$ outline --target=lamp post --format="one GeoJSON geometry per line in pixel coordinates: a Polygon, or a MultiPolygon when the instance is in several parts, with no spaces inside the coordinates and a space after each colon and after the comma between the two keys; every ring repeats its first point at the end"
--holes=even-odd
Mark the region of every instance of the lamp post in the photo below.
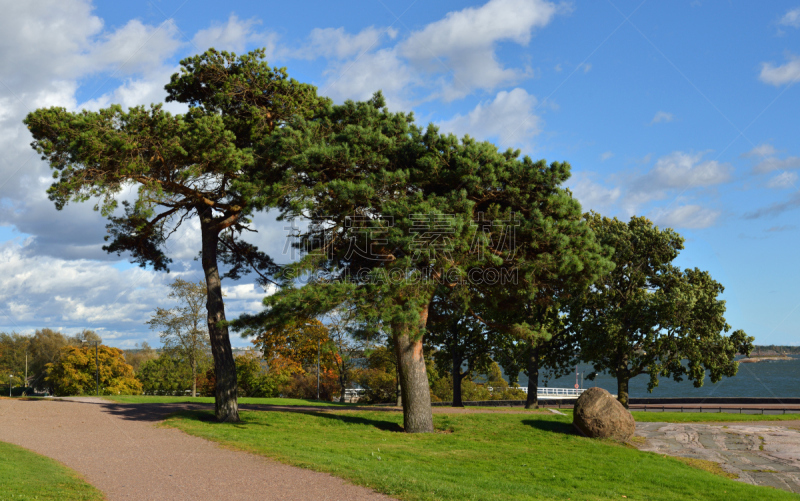
{"type": "Polygon", "coordinates": [[[320,340],[318,340],[318,350],[317,371],[317,400],[321,399],[320,398],[320,340]]]}
{"type": "Polygon", "coordinates": [[[12,395],[12,382],[13,374],[11,375],[9,375],[9,397],[13,396],[12,395]]]}

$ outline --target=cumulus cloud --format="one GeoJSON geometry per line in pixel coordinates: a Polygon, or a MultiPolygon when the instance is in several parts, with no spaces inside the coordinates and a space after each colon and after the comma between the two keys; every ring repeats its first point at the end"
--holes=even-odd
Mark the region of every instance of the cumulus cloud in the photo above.
{"type": "Polygon", "coordinates": [[[311,31],[308,44],[295,53],[296,57],[311,59],[322,57],[344,59],[361,54],[379,46],[381,41],[385,39],[394,39],[397,35],[397,30],[392,28],[378,28],[371,26],[355,34],[349,34],[342,28],[316,28],[311,31]]]}
{"type": "Polygon", "coordinates": [[[646,174],[635,181],[634,186],[638,191],[647,192],[658,192],[668,189],[680,189],[710,186],[723,183],[728,181],[733,170],[732,166],[713,160],[701,161],[706,153],[688,153],[677,151],[657,159],[653,168],[646,174]]]}
{"type": "Polygon", "coordinates": [[[772,188],[779,189],[792,188],[796,188],[796,184],[798,177],[797,173],[791,172],[783,172],[770,179],[767,184],[767,187],[772,188]]]}
{"type": "Polygon", "coordinates": [[[257,32],[254,28],[262,23],[256,19],[241,20],[235,14],[231,14],[225,23],[214,23],[209,28],[198,31],[192,38],[192,44],[196,50],[203,52],[212,47],[220,51],[243,53],[248,43],[255,43],[266,49],[266,54],[268,61],[276,56],[277,42],[278,36],[274,33],[257,32]]]}
{"type": "Polygon", "coordinates": [[[378,90],[382,90],[390,108],[397,109],[407,109],[409,105],[409,89],[423,82],[416,73],[410,70],[405,62],[399,58],[395,49],[383,49],[375,52],[369,52],[352,61],[343,61],[332,64],[325,72],[326,82],[320,86],[320,94],[327,95],[339,102],[347,99],[362,100],[368,99],[378,90]]]}
{"type": "Polygon", "coordinates": [[[742,154],[741,156],[742,158],[755,157],[767,157],[775,155],[778,151],[774,147],[774,146],[768,143],[763,143],[756,146],[751,150],[742,154]]]}
{"type": "Polygon", "coordinates": [[[800,28],[800,8],[795,8],[788,11],[778,22],[779,25],[791,27],[796,28],[800,28]]]}
{"type": "Polygon", "coordinates": [[[627,217],[637,214],[648,213],[651,218],[659,224],[679,228],[703,228],[715,225],[722,212],[707,208],[695,203],[688,203],[689,194],[730,181],[733,170],[731,165],[712,160],[704,160],[705,152],[691,153],[676,151],[657,159],[652,168],[639,176],[626,176],[618,179],[616,185],[608,186],[593,181],[589,173],[576,173],[569,187],[585,209],[592,209],[602,213],[621,212],[627,217]],[[660,200],[678,201],[681,205],[677,207],[657,207],[660,200]]]}
{"type": "Polygon", "coordinates": [[[452,81],[443,83],[442,95],[445,100],[461,98],[475,88],[490,90],[502,84],[512,83],[527,76],[526,72],[505,67],[498,60],[495,53],[497,42],[511,41],[524,46],[528,44],[534,29],[543,27],[550,23],[554,16],[567,8],[542,0],[491,0],[485,5],[448,13],[445,18],[411,34],[399,47],[400,52],[416,66],[426,71],[452,73],[452,81]]]}
{"type": "Polygon", "coordinates": [[[800,157],[795,157],[792,156],[782,159],[771,157],[765,159],[760,162],[753,168],[753,172],[759,174],[766,173],[778,170],[787,170],[800,168],[800,157]]]}
{"type": "Polygon", "coordinates": [[[697,205],[685,205],[671,209],[663,209],[654,211],[651,217],[657,225],[675,228],[681,228],[700,229],[712,226],[716,221],[721,212],[697,205]]]}
{"type": "Polygon", "coordinates": [[[443,131],[455,133],[458,137],[468,134],[479,139],[498,138],[501,145],[523,145],[529,148],[532,137],[539,133],[541,119],[533,113],[537,103],[537,99],[522,88],[516,88],[510,91],[500,91],[492,101],[479,103],[475,108],[466,115],[457,115],[450,119],[438,124],[443,131]]]}
{"type": "Polygon", "coordinates": [[[777,86],[794,83],[800,79],[800,57],[790,54],[788,57],[789,61],[782,65],[777,66],[770,62],[766,62],[762,63],[759,78],[762,82],[772,85],[777,86]]]}
{"type": "Polygon", "coordinates": [[[658,111],[653,118],[650,123],[651,125],[659,123],[669,122],[673,121],[674,117],[672,113],[662,111],[658,111]]]}
{"type": "Polygon", "coordinates": [[[576,181],[570,185],[570,189],[573,193],[574,197],[581,203],[584,211],[593,210],[600,212],[604,212],[620,199],[622,192],[621,187],[615,187],[609,188],[593,181],[588,176],[579,174],[575,176],[576,181]]]}

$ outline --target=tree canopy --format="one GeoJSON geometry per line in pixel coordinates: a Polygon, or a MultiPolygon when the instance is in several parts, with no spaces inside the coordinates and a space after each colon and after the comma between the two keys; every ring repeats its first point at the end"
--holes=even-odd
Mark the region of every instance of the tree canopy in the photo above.
{"type": "Polygon", "coordinates": [[[188,365],[192,382],[192,397],[197,395],[197,381],[198,365],[203,363],[210,351],[210,345],[205,314],[205,304],[207,300],[207,287],[203,280],[195,283],[178,278],[170,285],[171,291],[167,298],[178,302],[178,306],[168,309],[158,307],[147,323],[151,329],[160,331],[160,336],[164,349],[178,356],[173,359],[183,361],[188,365]]]}
{"type": "Polygon", "coordinates": [[[659,377],[671,377],[679,382],[686,375],[697,387],[702,386],[707,370],[713,383],[725,376],[734,376],[737,371],[736,352],[750,354],[753,339],[739,329],[726,336],[730,328],[724,317],[725,301],[717,298],[725,289],[707,273],[696,268],[683,270],[673,264],[683,247],[684,239],[670,228],[660,229],[644,217],[634,217],[627,223],[591,212],[586,218],[600,242],[612,248],[615,267],[610,273],[598,279],[574,305],[573,321],[581,323],[581,358],[592,363],[596,371],[606,371],[618,380],[618,400],[628,407],[628,381],[637,375],[646,374],[650,375],[649,390],[658,385],[659,377]]]}
{"type": "Polygon", "coordinates": [[[187,218],[199,218],[202,243],[199,249],[208,293],[207,318],[217,377],[215,398],[217,419],[224,421],[238,421],[235,368],[226,323],[220,277],[238,278],[253,269],[262,283],[277,269],[271,259],[241,237],[243,232],[251,230],[250,215],[270,205],[283,191],[279,183],[283,172],[273,164],[272,151],[263,145],[266,138],[296,116],[307,116],[329,101],[316,95],[316,88],[289,78],[285,69],[268,67],[261,49],[242,56],[214,50],[181,61],[181,68],[166,86],[167,100],[189,105],[187,114],[172,115],[159,104],[125,110],[116,104],[98,111],[70,112],[58,106],[30,112],[25,121],[34,138],[33,146],[51,166],[56,179],[47,192],[59,210],[71,201],[80,202],[98,198],[96,208],[109,218],[107,252],[128,253],[134,262],[167,271],[171,259],[166,252],[165,242],[187,218]],[[122,213],[117,212],[119,193],[130,185],[139,188],[134,202],[122,202],[122,213]],[[225,275],[219,272],[220,261],[229,267],[225,275]]]}
{"type": "Polygon", "coordinates": [[[95,361],[95,348],[88,346],[68,346],[61,349],[62,353],[56,362],[48,364],[47,371],[47,380],[53,385],[54,393],[60,396],[73,395],[94,394],[96,390],[96,370],[99,370],[99,387],[101,395],[128,394],[141,394],[143,385],[136,378],[132,367],[126,363],[121,349],[100,345],[97,349],[97,367],[95,361]]]}

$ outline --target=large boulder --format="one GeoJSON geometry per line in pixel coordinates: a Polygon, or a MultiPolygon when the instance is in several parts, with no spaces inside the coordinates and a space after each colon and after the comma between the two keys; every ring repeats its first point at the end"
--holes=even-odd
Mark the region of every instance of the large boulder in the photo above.
{"type": "Polygon", "coordinates": [[[621,441],[626,441],[635,433],[635,422],[630,412],[607,391],[601,388],[593,387],[583,392],[577,400],[574,409],[573,426],[582,434],[591,438],[611,438],[621,441]]]}

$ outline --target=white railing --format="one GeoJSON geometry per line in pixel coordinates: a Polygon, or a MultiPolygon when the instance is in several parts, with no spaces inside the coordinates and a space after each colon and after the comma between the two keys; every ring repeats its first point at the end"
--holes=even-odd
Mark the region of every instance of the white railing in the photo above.
{"type": "MultiPolygon", "coordinates": [[[[539,387],[537,390],[537,397],[564,398],[572,398],[580,396],[586,389],[564,388],[547,388],[539,387]]],[[[527,394],[528,392],[528,387],[517,387],[521,390],[527,394]]],[[[493,391],[493,387],[488,387],[489,391],[493,391]]]]}

